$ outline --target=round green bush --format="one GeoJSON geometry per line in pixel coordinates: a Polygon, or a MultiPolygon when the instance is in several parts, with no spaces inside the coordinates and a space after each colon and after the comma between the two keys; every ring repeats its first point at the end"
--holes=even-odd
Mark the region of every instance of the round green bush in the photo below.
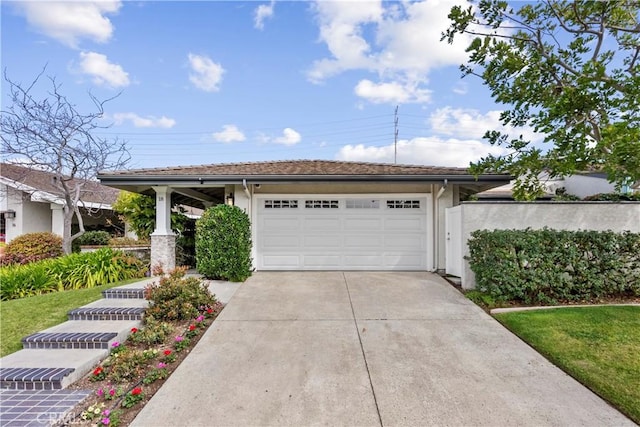
{"type": "Polygon", "coordinates": [[[107,231],[87,231],[76,239],[80,245],[104,245],[104,246],[108,245],[111,237],[107,231]]]}
{"type": "Polygon", "coordinates": [[[28,233],[17,237],[7,244],[5,248],[5,256],[3,260],[3,264],[26,264],[32,262],[50,258],[55,258],[63,255],[62,238],[50,232],[40,232],[38,233],[28,233]]]}
{"type": "Polygon", "coordinates": [[[251,260],[251,239],[250,222],[247,214],[237,207],[221,204],[206,210],[196,224],[196,258],[197,270],[207,278],[234,281],[243,281],[250,276],[252,271],[251,260]]]}

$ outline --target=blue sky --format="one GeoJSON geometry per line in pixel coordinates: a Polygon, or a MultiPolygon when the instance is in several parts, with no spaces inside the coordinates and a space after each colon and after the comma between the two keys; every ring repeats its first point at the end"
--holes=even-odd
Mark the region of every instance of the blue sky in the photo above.
{"type": "MultiPolygon", "coordinates": [[[[439,41],[441,32],[448,26],[447,13],[455,2],[432,0],[412,2],[339,1],[203,1],[191,2],[151,1],[50,2],[2,2],[2,66],[13,80],[28,82],[46,65],[46,74],[55,76],[65,94],[82,110],[90,108],[88,90],[102,100],[122,93],[106,105],[105,124],[113,124],[99,135],[128,140],[132,158],[130,168],[288,159],[323,159],[394,162],[394,109],[398,106],[397,163],[454,166],[465,166],[487,153],[502,154],[501,148],[490,147],[481,140],[485,130],[497,128],[500,107],[494,104],[479,78],[469,77],[461,80],[458,65],[465,60],[466,39],[453,46],[439,41]]],[[[7,87],[3,84],[2,103],[7,104],[7,87]]],[[[37,89],[46,90],[45,80],[37,89]]]]}

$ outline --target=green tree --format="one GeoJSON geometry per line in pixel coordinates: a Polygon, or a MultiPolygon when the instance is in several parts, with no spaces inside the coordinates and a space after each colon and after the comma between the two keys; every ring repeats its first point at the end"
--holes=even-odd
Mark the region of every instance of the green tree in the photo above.
{"type": "Polygon", "coordinates": [[[489,89],[494,100],[508,107],[501,115],[503,125],[518,127],[530,126],[544,137],[544,142],[536,144],[522,137],[514,138],[495,130],[488,130],[484,137],[492,144],[505,147],[509,153],[503,156],[489,156],[472,165],[472,172],[508,172],[516,176],[515,195],[519,198],[534,198],[542,189],[537,174],[546,169],[553,178],[591,168],[606,171],[609,180],[618,186],[640,180],[640,7],[640,3],[633,1],[543,1],[526,4],[517,3],[517,10],[505,1],[483,0],[467,8],[455,5],[449,13],[451,24],[443,36],[449,43],[462,35],[474,38],[467,49],[469,61],[460,67],[464,75],[478,75],[489,89]]]}
{"type": "MultiPolygon", "coordinates": [[[[155,227],[156,214],[155,209],[156,202],[154,197],[125,191],[121,191],[112,207],[132,229],[140,239],[148,240],[155,227]]],[[[171,215],[171,224],[174,231],[179,233],[183,232],[189,219],[184,214],[184,209],[180,206],[174,206],[171,215]]]]}

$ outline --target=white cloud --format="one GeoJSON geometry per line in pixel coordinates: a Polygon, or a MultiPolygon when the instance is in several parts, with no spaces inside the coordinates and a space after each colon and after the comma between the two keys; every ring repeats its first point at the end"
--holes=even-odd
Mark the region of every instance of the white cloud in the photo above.
{"type": "Polygon", "coordinates": [[[100,1],[68,1],[64,2],[54,1],[30,1],[16,2],[16,5],[26,17],[27,21],[35,30],[59,41],[68,46],[75,48],[80,39],[87,39],[104,44],[112,37],[113,27],[111,21],[104,15],[117,13],[122,5],[121,1],[103,0],[100,1]]]}
{"type": "Polygon", "coordinates": [[[366,99],[373,103],[421,103],[429,101],[431,91],[421,88],[414,84],[410,84],[404,85],[398,82],[380,83],[375,83],[365,78],[359,82],[353,91],[360,97],[366,99]]]}
{"type": "Polygon", "coordinates": [[[454,4],[469,5],[465,0],[445,1],[430,0],[419,2],[383,2],[379,0],[363,2],[317,0],[314,7],[319,24],[320,41],[325,43],[331,56],[314,62],[307,74],[310,81],[318,83],[347,70],[362,70],[376,73],[380,79],[379,84],[366,80],[368,87],[362,87],[362,80],[356,88],[356,94],[374,102],[426,102],[429,98],[426,86],[430,70],[463,63],[467,60],[466,48],[471,40],[463,35],[457,37],[453,46],[439,41],[442,33],[449,25],[448,13],[454,4]],[[402,92],[399,96],[370,96],[372,90],[402,92]],[[400,86],[412,89],[399,91],[400,86]],[[401,101],[406,96],[407,101],[401,101]]]}
{"type": "Polygon", "coordinates": [[[213,137],[215,141],[226,143],[236,142],[240,142],[245,141],[246,138],[242,131],[235,125],[223,125],[223,130],[220,132],[213,133],[213,137]]]}
{"type": "Polygon", "coordinates": [[[135,113],[131,112],[125,113],[117,113],[113,114],[114,121],[117,125],[121,125],[126,121],[130,121],[136,128],[163,128],[167,129],[172,128],[176,124],[176,120],[163,116],[158,118],[154,116],[150,116],[142,117],[135,113]]]}
{"type": "Polygon", "coordinates": [[[264,28],[264,22],[265,20],[273,17],[274,13],[275,0],[273,0],[268,4],[264,4],[260,5],[255,9],[254,14],[254,25],[256,29],[263,30],[264,28]]]}
{"type": "Polygon", "coordinates": [[[301,141],[301,134],[291,128],[285,128],[281,137],[274,138],[273,141],[275,143],[289,146],[297,144],[301,141]]]}
{"type": "Polygon", "coordinates": [[[190,81],[199,89],[209,92],[215,92],[219,91],[219,85],[222,79],[222,76],[225,71],[221,65],[213,62],[210,58],[206,56],[189,53],[188,56],[189,61],[192,72],[189,76],[190,81]]]}
{"type": "Polygon", "coordinates": [[[540,141],[544,137],[535,133],[531,127],[516,128],[503,126],[500,121],[500,117],[501,111],[494,110],[483,114],[476,110],[471,109],[445,107],[436,110],[430,116],[428,120],[433,132],[441,135],[454,136],[460,138],[464,138],[481,139],[487,130],[497,130],[516,138],[521,135],[526,139],[534,141],[540,141]]]}
{"type": "MultiPolygon", "coordinates": [[[[476,161],[489,154],[498,155],[506,154],[506,150],[501,147],[492,146],[474,140],[444,139],[437,137],[420,137],[409,140],[399,140],[397,146],[397,163],[406,164],[417,164],[435,166],[468,167],[471,162],[476,161]]],[[[343,146],[336,155],[337,160],[379,162],[394,163],[394,145],[378,146],[367,146],[363,144],[343,146]]]]}
{"type": "Polygon", "coordinates": [[[93,52],[80,52],[80,67],[79,71],[92,77],[92,81],[96,84],[109,86],[115,88],[128,86],[130,82],[128,75],[120,65],[109,62],[105,55],[93,52]]]}

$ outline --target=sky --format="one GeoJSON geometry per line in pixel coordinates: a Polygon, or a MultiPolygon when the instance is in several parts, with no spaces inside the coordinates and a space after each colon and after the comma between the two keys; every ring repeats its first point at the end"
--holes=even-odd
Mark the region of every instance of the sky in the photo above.
{"type": "MultiPolygon", "coordinates": [[[[458,66],[466,61],[469,38],[460,37],[453,46],[439,39],[448,25],[447,13],[454,4],[466,4],[464,0],[386,1],[103,1],[1,1],[1,65],[11,80],[29,84],[42,70],[62,85],[61,91],[82,111],[93,111],[88,92],[103,100],[117,96],[105,105],[104,129],[96,133],[102,138],[126,140],[131,154],[130,168],[143,168],[270,160],[321,159],[465,167],[482,156],[503,154],[502,148],[490,146],[481,139],[487,129],[503,129],[499,122],[501,107],[494,103],[479,77],[462,77],[458,66]]],[[[2,84],[2,108],[8,103],[7,84],[2,84]]],[[[36,88],[42,95],[49,88],[44,78],[36,88]]]]}

